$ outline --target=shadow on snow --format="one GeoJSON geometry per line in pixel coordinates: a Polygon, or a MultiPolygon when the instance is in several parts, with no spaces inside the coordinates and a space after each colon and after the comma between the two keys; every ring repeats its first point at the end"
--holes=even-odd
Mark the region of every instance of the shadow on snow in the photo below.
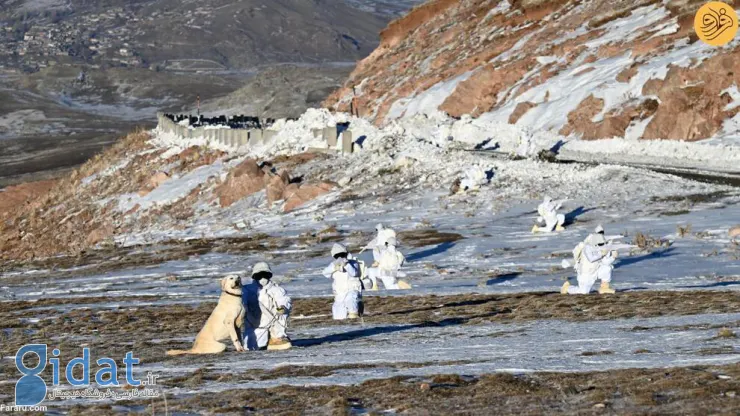
{"type": "Polygon", "coordinates": [[[293,345],[299,347],[311,347],[331,343],[353,341],[362,338],[378,335],[390,334],[405,331],[422,328],[451,326],[464,324],[469,321],[475,319],[490,317],[502,313],[498,311],[466,318],[449,318],[438,321],[430,321],[417,324],[399,325],[392,325],[364,328],[337,334],[333,334],[318,338],[312,339],[300,339],[292,341],[293,345]]]}
{"type": "Polygon", "coordinates": [[[446,252],[450,249],[455,246],[455,242],[445,242],[440,244],[439,244],[434,247],[414,253],[410,254],[405,259],[410,262],[415,261],[446,252]]]}

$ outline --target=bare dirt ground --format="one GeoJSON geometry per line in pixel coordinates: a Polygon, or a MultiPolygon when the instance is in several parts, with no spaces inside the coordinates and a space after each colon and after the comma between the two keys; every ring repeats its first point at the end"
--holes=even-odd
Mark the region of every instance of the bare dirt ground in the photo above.
{"type": "MultiPolygon", "coordinates": [[[[5,356],[12,355],[22,345],[58,336],[61,350],[75,353],[83,339],[93,351],[109,354],[124,353],[132,348],[140,353],[142,363],[178,360],[164,356],[167,349],[185,347],[189,341],[152,343],[153,339],[173,338],[198,333],[216,303],[155,305],[161,299],[140,296],[120,298],[89,298],[45,299],[37,301],[12,301],[0,302],[0,318],[6,330],[0,333],[0,355],[5,356]]],[[[466,295],[442,296],[366,297],[365,324],[404,324],[430,328],[451,325],[477,325],[489,323],[509,323],[553,319],[572,321],[730,313],[740,310],[740,293],[729,291],[673,292],[647,291],[621,294],[614,296],[562,296],[556,293],[535,293],[504,295],[466,295]]],[[[303,298],[294,300],[294,316],[300,316],[301,320],[292,320],[292,328],[323,327],[343,324],[325,313],[331,309],[332,298],[303,298]]]]}
{"type": "MultiPolygon", "coordinates": [[[[238,388],[247,382],[303,377],[330,377],[338,371],[420,368],[428,364],[416,362],[395,363],[279,366],[271,369],[237,369],[226,372],[210,371],[208,365],[188,374],[163,379],[160,384],[165,388],[196,389],[212,381],[235,386],[218,393],[206,391],[168,396],[168,412],[220,414],[264,413],[275,414],[375,414],[388,411],[407,414],[617,414],[738,414],[740,400],[735,396],[740,388],[740,364],[659,369],[635,369],[577,373],[490,374],[470,376],[464,374],[382,378],[352,385],[308,386],[281,386],[264,389],[238,388]]],[[[187,366],[194,364],[191,357],[165,357],[165,349],[185,347],[191,341],[176,341],[199,330],[215,305],[211,302],[195,304],[156,304],[168,300],[139,296],[116,298],[75,298],[0,302],[0,318],[5,328],[0,334],[0,356],[12,356],[22,344],[52,340],[61,349],[63,362],[73,358],[82,344],[91,348],[92,355],[121,356],[128,350],[137,351],[143,365],[187,366]]],[[[484,324],[533,322],[544,320],[581,321],[728,313],[740,310],[740,294],[730,291],[673,292],[647,291],[606,296],[564,296],[554,293],[530,293],[526,294],[384,297],[365,297],[369,313],[365,318],[366,325],[399,324],[433,328],[461,325],[479,326],[484,324]]],[[[326,314],[332,300],[328,298],[295,299],[293,328],[316,328],[339,325],[326,314]]],[[[109,414],[122,410],[119,405],[89,403],[68,408],[70,414],[109,414]]],[[[159,414],[165,411],[162,399],[123,403],[127,411],[159,414]]],[[[735,333],[710,324],[701,329],[711,329],[721,337],[735,338],[735,333]]],[[[435,362],[428,365],[476,364],[453,355],[450,362],[435,362]]],[[[15,370],[3,365],[0,370],[3,379],[16,379],[15,370]]],[[[13,383],[0,386],[0,396],[12,397],[13,383]]],[[[656,328],[635,327],[628,330],[638,333],[656,328]]],[[[230,351],[220,359],[240,356],[230,351]]],[[[302,340],[293,339],[300,349],[302,340]]]]}
{"type": "MultiPolygon", "coordinates": [[[[168,411],[217,414],[275,414],[279,415],[324,414],[333,415],[399,413],[413,415],[444,414],[692,414],[736,414],[740,409],[740,400],[736,395],[740,385],[740,364],[718,367],[702,366],[683,368],[645,370],[641,369],[585,373],[494,374],[475,377],[460,375],[440,375],[422,378],[400,377],[368,381],[359,385],[348,386],[294,387],[284,386],[263,390],[239,389],[168,400],[168,411]]],[[[81,414],[91,414],[110,411],[110,406],[97,406],[90,408],[79,407],[72,410],[81,414]]],[[[142,413],[161,412],[165,410],[161,400],[155,404],[145,404],[142,413]]]]}

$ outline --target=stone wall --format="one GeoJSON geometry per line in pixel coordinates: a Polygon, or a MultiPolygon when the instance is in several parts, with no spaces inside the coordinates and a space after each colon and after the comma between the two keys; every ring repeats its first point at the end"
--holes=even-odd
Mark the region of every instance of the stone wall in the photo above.
{"type": "MultiPolygon", "coordinates": [[[[255,146],[261,144],[268,143],[273,139],[277,132],[266,128],[273,124],[275,120],[269,119],[261,120],[254,117],[237,116],[229,118],[223,116],[212,118],[195,117],[184,115],[176,115],[157,113],[159,131],[168,132],[184,139],[204,138],[209,142],[217,143],[235,150],[247,146],[255,146]],[[179,124],[183,120],[188,120],[188,125],[179,124]]],[[[337,149],[344,153],[350,153],[354,152],[354,146],[352,133],[349,129],[349,122],[335,126],[331,126],[314,131],[314,137],[322,137],[326,141],[328,150],[337,149]]]]}

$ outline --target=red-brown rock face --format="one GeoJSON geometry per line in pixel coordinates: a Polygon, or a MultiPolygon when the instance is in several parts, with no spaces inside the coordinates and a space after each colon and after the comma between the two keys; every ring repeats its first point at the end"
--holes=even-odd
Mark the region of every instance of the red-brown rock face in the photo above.
{"type": "Polygon", "coordinates": [[[221,206],[226,207],[230,206],[237,201],[247,196],[255,193],[265,188],[264,178],[265,174],[254,159],[247,159],[241,163],[230,172],[225,181],[216,191],[221,206]]]}
{"type": "Polygon", "coordinates": [[[381,124],[395,118],[439,111],[458,117],[465,114],[490,117],[495,120],[593,139],[629,135],[637,138],[696,140],[712,137],[722,130],[724,122],[740,111],[740,99],[735,91],[740,75],[740,52],[737,41],[723,48],[712,47],[699,42],[693,32],[693,16],[704,0],[633,0],[555,1],[533,0],[432,0],[392,23],[382,34],[380,47],[359,64],[344,86],[327,99],[325,107],[348,112],[354,85],[360,90],[361,114],[381,124]]]}
{"type": "Polygon", "coordinates": [[[234,168],[228,175],[225,181],[215,189],[215,194],[219,197],[219,202],[222,207],[227,207],[246,197],[262,190],[266,191],[268,203],[272,203],[281,200],[285,200],[284,212],[289,212],[302,205],[309,202],[318,197],[331,191],[337,185],[326,182],[322,182],[315,184],[310,183],[301,185],[295,184],[290,184],[290,174],[284,170],[274,173],[268,167],[260,168],[255,159],[247,159],[234,168]]]}

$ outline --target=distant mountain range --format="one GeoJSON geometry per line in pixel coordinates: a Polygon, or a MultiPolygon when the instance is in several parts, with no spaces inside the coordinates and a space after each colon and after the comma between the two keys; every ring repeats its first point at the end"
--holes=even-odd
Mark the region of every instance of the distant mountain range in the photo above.
{"type": "Polygon", "coordinates": [[[317,63],[354,61],[368,55],[378,44],[378,34],[390,20],[399,16],[419,1],[363,0],[117,0],[9,0],[0,5],[0,20],[5,28],[0,34],[0,65],[31,70],[57,62],[157,68],[165,70],[194,71],[232,70],[258,67],[272,63],[317,63]]]}
{"type": "Polygon", "coordinates": [[[10,0],[1,0],[0,11],[0,186],[53,176],[82,162],[138,125],[151,126],[156,111],[194,111],[199,97],[204,111],[252,113],[272,117],[296,116],[309,107],[316,107],[334,88],[339,87],[356,62],[370,54],[378,45],[380,30],[422,0],[10,0]]]}

